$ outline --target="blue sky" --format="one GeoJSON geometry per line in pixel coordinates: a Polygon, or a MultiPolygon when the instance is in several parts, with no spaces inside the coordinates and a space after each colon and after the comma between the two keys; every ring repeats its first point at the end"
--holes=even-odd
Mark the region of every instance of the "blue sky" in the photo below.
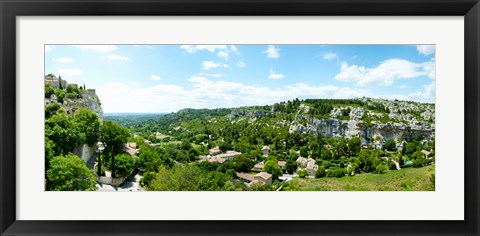
{"type": "Polygon", "coordinates": [[[365,96],[370,97],[407,100],[435,103],[435,45],[429,45],[45,45],[45,74],[59,75],[70,83],[74,83],[95,89],[101,101],[104,112],[173,112],[185,108],[206,108],[233,107],[253,105],[265,105],[296,98],[348,98],[365,96]]]}

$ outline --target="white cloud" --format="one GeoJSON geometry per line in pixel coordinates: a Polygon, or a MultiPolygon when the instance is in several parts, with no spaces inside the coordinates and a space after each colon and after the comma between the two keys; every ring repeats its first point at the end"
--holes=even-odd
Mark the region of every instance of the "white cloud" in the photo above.
{"type": "Polygon", "coordinates": [[[373,95],[372,97],[386,98],[389,99],[396,99],[421,102],[435,103],[436,90],[436,86],[435,81],[430,82],[432,83],[423,86],[423,88],[415,92],[405,95],[373,95]]]}
{"type": "Polygon", "coordinates": [[[149,78],[152,80],[157,81],[161,79],[159,75],[153,74],[155,75],[153,75],[149,78]]]}
{"type": "Polygon", "coordinates": [[[242,62],[244,61],[240,61],[237,63],[237,67],[242,68],[246,67],[246,63],[242,62]]]}
{"type": "Polygon", "coordinates": [[[435,79],[435,61],[431,60],[423,63],[414,63],[406,60],[393,58],[384,61],[376,67],[372,68],[368,68],[363,66],[353,65],[349,66],[346,62],[341,62],[341,71],[334,78],[340,81],[354,83],[361,86],[372,84],[387,86],[389,86],[393,84],[395,80],[402,79],[409,79],[423,76],[427,76],[432,79],[435,79]]]}
{"type": "Polygon", "coordinates": [[[330,53],[330,52],[328,53],[324,53],[322,56],[323,59],[328,60],[338,59],[338,56],[334,53],[330,53]]]}
{"type": "Polygon", "coordinates": [[[220,81],[213,81],[201,76],[194,76],[188,80],[191,84],[191,90],[177,85],[169,84],[159,84],[152,87],[135,87],[125,83],[115,82],[111,82],[97,88],[97,94],[98,94],[105,112],[173,112],[185,108],[206,108],[235,107],[257,105],[265,105],[296,98],[349,98],[367,96],[372,96],[371,92],[367,90],[357,89],[347,87],[327,86],[311,86],[302,83],[294,84],[274,89],[263,86],[251,85],[246,85],[238,82],[220,81]]]}
{"type": "Polygon", "coordinates": [[[213,74],[205,73],[201,73],[198,75],[201,75],[211,77],[218,78],[222,76],[222,74],[218,73],[213,74]]]}
{"type": "Polygon", "coordinates": [[[44,48],[45,52],[48,52],[50,51],[55,47],[50,45],[45,45],[44,48]]]}
{"type": "Polygon", "coordinates": [[[271,79],[281,79],[285,77],[283,74],[279,73],[275,73],[271,67],[270,72],[270,74],[268,78],[271,79]]]}
{"type": "Polygon", "coordinates": [[[435,53],[435,47],[436,49],[435,45],[416,45],[416,48],[419,53],[426,56],[431,54],[435,53]]]}
{"type": "Polygon", "coordinates": [[[398,88],[403,89],[407,87],[407,85],[402,85],[398,88]]]}
{"type": "Polygon", "coordinates": [[[127,61],[130,59],[127,57],[116,54],[110,54],[106,56],[105,55],[105,59],[113,61],[127,61]]]}
{"type": "Polygon", "coordinates": [[[180,48],[186,52],[189,53],[194,53],[197,51],[207,50],[208,51],[213,53],[216,50],[223,50],[227,49],[227,46],[225,45],[181,45],[180,48]]]}
{"type": "Polygon", "coordinates": [[[217,55],[218,57],[226,60],[227,62],[229,58],[229,56],[228,52],[224,51],[219,51],[217,55]]]}
{"type": "Polygon", "coordinates": [[[212,61],[203,61],[202,64],[202,69],[204,70],[208,70],[214,68],[221,67],[228,68],[228,64],[216,63],[212,61]]]}
{"type": "Polygon", "coordinates": [[[270,58],[275,58],[275,59],[280,57],[279,51],[281,50],[272,45],[269,45],[267,49],[268,50],[266,50],[261,53],[266,54],[267,54],[267,57],[270,58]]]}
{"type": "Polygon", "coordinates": [[[81,75],[82,73],[82,71],[78,69],[74,68],[69,69],[59,68],[58,71],[58,75],[63,76],[72,76],[81,75]]]}
{"type": "Polygon", "coordinates": [[[409,94],[406,96],[406,100],[422,101],[427,102],[433,102],[435,101],[436,91],[436,86],[435,81],[433,81],[429,84],[424,86],[422,90],[409,94]]]}
{"type": "Polygon", "coordinates": [[[133,45],[136,47],[144,47],[148,49],[152,49],[153,47],[150,45],[145,45],[141,44],[143,45],[133,45]]]}
{"type": "Polygon", "coordinates": [[[238,55],[242,55],[241,54],[238,50],[238,48],[234,45],[230,45],[230,51],[238,55]]]}
{"type": "Polygon", "coordinates": [[[58,58],[53,59],[53,61],[60,63],[70,63],[74,61],[72,58],[62,57],[58,58]]]}
{"type": "Polygon", "coordinates": [[[117,48],[115,45],[70,45],[73,47],[81,49],[83,51],[89,51],[104,52],[112,52],[118,49],[117,48]]]}

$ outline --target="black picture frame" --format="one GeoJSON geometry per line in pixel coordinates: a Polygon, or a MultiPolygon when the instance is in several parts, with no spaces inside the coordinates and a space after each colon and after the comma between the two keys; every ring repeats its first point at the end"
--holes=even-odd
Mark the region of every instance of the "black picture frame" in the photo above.
{"type": "Polygon", "coordinates": [[[384,235],[479,235],[479,173],[480,168],[478,159],[479,133],[479,94],[480,18],[480,5],[478,0],[320,0],[228,0],[145,0],[141,1],[129,0],[104,0],[100,1],[80,0],[0,0],[1,23],[0,64],[1,77],[0,82],[0,134],[0,235],[192,235],[196,234],[211,235],[384,235]],[[465,114],[465,220],[461,221],[24,221],[16,220],[16,140],[16,83],[16,16],[59,16],[116,16],[189,15],[204,16],[236,15],[297,16],[303,15],[374,16],[383,15],[422,16],[464,16],[465,62],[465,86],[464,90],[465,114]]]}

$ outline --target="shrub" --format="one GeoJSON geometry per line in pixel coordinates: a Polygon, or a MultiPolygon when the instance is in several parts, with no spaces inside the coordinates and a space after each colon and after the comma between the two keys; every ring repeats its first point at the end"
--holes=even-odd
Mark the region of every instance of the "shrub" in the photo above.
{"type": "Polygon", "coordinates": [[[297,172],[300,178],[306,178],[304,177],[308,176],[308,172],[305,170],[300,170],[297,172]]]}
{"type": "Polygon", "coordinates": [[[74,99],[78,98],[78,94],[76,93],[66,93],[66,98],[70,99],[74,99]]]}
{"type": "Polygon", "coordinates": [[[326,171],[324,167],[325,166],[319,166],[317,171],[315,173],[315,178],[321,178],[326,176],[326,171]]]}
{"type": "Polygon", "coordinates": [[[388,168],[389,167],[385,164],[380,164],[376,166],[376,170],[375,172],[379,174],[383,174],[383,173],[387,172],[388,168]]]}
{"type": "Polygon", "coordinates": [[[335,178],[343,177],[347,174],[345,169],[343,168],[337,168],[339,167],[332,169],[330,170],[326,173],[327,177],[337,177],[335,178]]]}

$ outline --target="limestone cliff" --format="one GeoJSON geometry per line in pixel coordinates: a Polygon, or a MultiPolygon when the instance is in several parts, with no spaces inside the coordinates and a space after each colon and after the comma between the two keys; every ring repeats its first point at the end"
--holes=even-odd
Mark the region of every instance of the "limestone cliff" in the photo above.
{"type": "Polygon", "coordinates": [[[330,113],[330,118],[320,119],[310,116],[304,112],[309,110],[303,104],[297,113],[289,128],[289,132],[306,132],[314,134],[319,132],[325,137],[347,137],[345,138],[357,137],[361,138],[365,143],[371,144],[375,142],[380,146],[386,139],[405,140],[419,139],[431,141],[435,139],[435,108],[434,104],[417,103],[397,100],[393,101],[382,99],[362,98],[361,100],[368,104],[367,107],[374,103],[387,108],[389,112],[378,112],[367,109],[363,107],[348,106],[334,107],[330,113]],[[343,111],[350,111],[346,117],[342,115],[343,111]]]}
{"type": "MultiPolygon", "coordinates": [[[[384,143],[386,139],[403,140],[409,141],[414,139],[418,139],[430,141],[435,139],[435,105],[432,104],[393,100],[366,98],[352,99],[351,105],[339,103],[332,108],[329,113],[319,116],[312,115],[311,109],[315,109],[312,105],[305,101],[300,101],[298,105],[288,112],[283,111],[247,110],[240,108],[232,111],[228,118],[240,120],[244,117],[249,117],[254,120],[260,119],[268,114],[279,119],[277,123],[286,124],[290,133],[297,132],[314,134],[321,133],[322,137],[345,138],[358,137],[362,139],[362,143],[380,146],[384,143]],[[294,117],[290,118],[285,119],[285,117],[294,117]]],[[[401,145],[401,141],[396,143],[401,145]]]]}

